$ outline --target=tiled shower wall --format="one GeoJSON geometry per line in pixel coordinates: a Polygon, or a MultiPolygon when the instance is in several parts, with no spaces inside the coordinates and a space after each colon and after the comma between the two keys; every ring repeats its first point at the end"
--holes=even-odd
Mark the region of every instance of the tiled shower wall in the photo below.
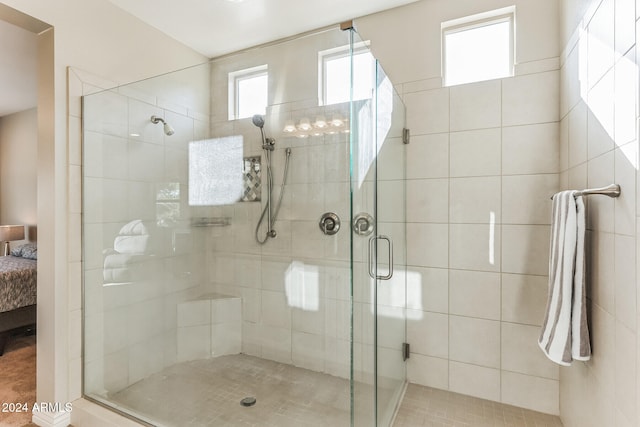
{"type": "MultiPolygon", "coordinates": [[[[275,226],[278,236],[260,247],[255,240],[255,229],[266,200],[266,193],[263,185],[262,203],[244,202],[214,209],[214,215],[231,218],[231,226],[212,229],[209,262],[210,291],[242,297],[243,310],[242,349],[244,353],[346,378],[350,375],[351,304],[350,297],[350,218],[349,135],[345,133],[328,134],[301,139],[284,134],[282,130],[287,120],[296,122],[305,116],[313,122],[319,114],[330,120],[335,115],[348,119],[349,103],[318,107],[317,90],[317,59],[319,50],[348,45],[348,33],[336,30],[269,47],[214,62],[213,78],[212,132],[214,136],[244,135],[244,156],[262,156],[263,176],[266,164],[259,131],[248,119],[227,121],[227,72],[267,63],[270,77],[270,105],[266,112],[265,133],[276,140],[276,150],[272,153],[275,185],[274,202],[278,199],[285,160],[284,148],[291,148],[288,178],[281,209],[275,226]],[[335,236],[324,236],[317,223],[324,212],[336,212],[342,221],[341,230],[335,236]],[[279,59],[286,54],[301,58],[295,69],[291,63],[279,59]]],[[[354,368],[357,380],[370,382],[373,369],[373,322],[372,296],[366,263],[367,237],[357,237],[354,242],[354,368]]],[[[378,221],[397,224],[382,224],[381,229],[404,224],[404,202],[396,197],[403,195],[401,182],[404,176],[402,146],[399,136],[403,123],[398,120],[385,144],[389,157],[400,162],[384,168],[384,192],[395,195],[394,199],[384,201],[385,208],[379,214],[378,221]],[[386,208],[394,204],[393,212],[386,208]]],[[[373,214],[373,168],[369,168],[367,176],[354,199],[354,213],[366,210],[373,214]]],[[[392,368],[403,363],[385,364],[386,356],[401,362],[400,345],[392,344],[379,359],[383,374],[395,379],[403,374],[392,368]]],[[[396,263],[404,262],[404,241],[397,240],[396,263]]],[[[403,290],[388,311],[398,311],[404,303],[403,290]]],[[[392,286],[404,290],[404,270],[395,274],[399,281],[392,286]]],[[[402,317],[401,313],[385,322],[389,329],[394,328],[402,317]]],[[[373,110],[368,103],[359,117],[367,116],[373,110]]],[[[261,240],[266,231],[261,227],[261,240]]]]}
{"type": "Polygon", "coordinates": [[[550,196],[559,189],[559,93],[558,2],[554,0],[536,2],[491,0],[465,3],[437,0],[418,2],[355,21],[363,38],[371,39],[372,50],[402,94],[407,107],[407,124],[413,136],[407,152],[408,337],[413,353],[407,364],[409,381],[555,414],[559,413],[559,367],[546,360],[536,343],[546,304],[550,196]],[[452,87],[442,87],[441,70],[440,26],[442,22],[512,5],[516,7],[515,77],[452,87]]]}
{"type": "Polygon", "coordinates": [[[84,94],[93,93],[84,99],[84,226],[84,263],[85,333],[84,362],[85,394],[104,397],[120,390],[176,362],[177,348],[177,303],[201,294],[203,279],[198,270],[203,261],[201,230],[190,226],[190,211],[187,201],[187,145],[190,140],[206,138],[209,131],[208,99],[192,96],[170,79],[189,74],[194,93],[208,92],[208,65],[160,78],[101,92],[94,88],[86,88],[84,94]],[[125,280],[105,280],[105,259],[113,251],[115,238],[123,226],[133,220],[143,220],[150,234],[150,242],[144,254],[131,263],[125,280]],[[151,114],[163,117],[176,130],[173,136],[165,136],[161,124],[150,123],[151,114]],[[162,221],[166,202],[174,203],[180,212],[174,221],[162,221]],[[178,199],[165,201],[161,196],[169,188],[179,188],[178,199]]]}
{"type": "MultiPolygon", "coordinates": [[[[266,178],[263,182],[262,202],[243,202],[213,209],[212,214],[230,218],[231,226],[210,229],[209,263],[209,291],[242,297],[242,352],[248,354],[348,378],[350,362],[349,197],[349,135],[342,133],[300,139],[283,133],[285,121],[308,117],[312,123],[319,114],[330,120],[335,114],[347,119],[348,103],[318,108],[317,91],[317,51],[348,44],[348,33],[337,32],[292,41],[214,61],[212,72],[212,135],[217,136],[240,134],[244,137],[244,156],[262,156],[262,174],[266,177],[266,158],[261,146],[260,130],[247,119],[229,121],[227,115],[227,76],[229,72],[266,63],[269,68],[269,106],[266,113],[265,134],[277,141],[272,154],[275,204],[279,196],[285,162],[285,148],[291,148],[287,183],[275,228],[278,237],[260,246],[255,240],[255,229],[266,200],[266,178]],[[333,236],[324,236],[318,225],[321,214],[329,211],[337,213],[343,222],[341,231],[333,236]],[[294,69],[291,63],[281,60],[281,55],[292,55],[299,59],[298,69],[294,69]]],[[[262,226],[260,233],[263,240],[266,228],[262,226]]]]}
{"type": "Polygon", "coordinates": [[[617,182],[621,187],[621,196],[616,199],[595,196],[589,197],[587,208],[587,246],[590,253],[587,258],[587,293],[593,354],[591,360],[561,369],[561,417],[566,427],[635,426],[640,424],[640,395],[638,322],[637,261],[637,208],[638,148],[637,133],[638,71],[636,33],[640,9],[637,2],[625,0],[562,1],[563,19],[562,23],[563,39],[561,105],[561,187],[566,188],[598,187],[617,182]]]}
{"type": "MultiPolygon", "coordinates": [[[[339,134],[334,136],[318,137],[301,140],[276,136],[277,147],[273,155],[276,202],[283,172],[284,147],[292,146],[288,180],[280,212],[275,226],[278,236],[260,247],[254,239],[254,231],[262,210],[262,203],[242,202],[218,209],[222,215],[230,217],[232,224],[228,227],[211,230],[212,249],[209,260],[212,291],[242,297],[243,310],[242,349],[243,353],[345,377],[349,376],[349,235],[348,220],[349,216],[348,137],[339,134]],[[343,221],[341,232],[333,236],[324,236],[317,224],[321,214],[329,211],[336,212],[343,221]],[[324,172],[337,169],[340,164],[340,174],[324,172]]],[[[267,120],[278,120],[273,114],[267,114],[267,120]]],[[[252,128],[251,133],[259,134],[258,128],[252,128]]],[[[263,187],[263,203],[266,198],[263,187]]],[[[261,228],[261,240],[265,229],[261,228]]]]}
{"type": "Polygon", "coordinates": [[[559,125],[557,121],[559,77],[557,69],[515,77],[447,88],[416,90],[405,84],[404,97],[408,111],[408,123],[413,135],[408,150],[407,192],[408,196],[408,338],[414,352],[408,364],[410,381],[547,412],[558,413],[558,368],[546,359],[537,346],[537,338],[546,302],[550,197],[558,188],[557,170],[559,125]]]}

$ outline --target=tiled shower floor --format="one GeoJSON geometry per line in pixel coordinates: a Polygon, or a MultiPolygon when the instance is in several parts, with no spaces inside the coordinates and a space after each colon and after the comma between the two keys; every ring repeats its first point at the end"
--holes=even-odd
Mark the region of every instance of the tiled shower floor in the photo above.
{"type": "Polygon", "coordinates": [[[394,427],[563,427],[559,417],[541,413],[504,404],[441,390],[409,384],[394,423],[394,427]]]}
{"type": "MultiPolygon", "coordinates": [[[[276,362],[245,355],[235,355],[176,364],[111,396],[110,400],[121,408],[143,415],[155,424],[175,426],[205,426],[326,427],[350,426],[349,382],[344,379],[276,362]],[[256,397],[257,403],[250,407],[242,407],[239,400],[248,396],[256,397]]],[[[507,405],[411,384],[408,387],[393,427],[419,427],[423,426],[446,427],[562,427],[559,418],[507,405]]],[[[360,383],[358,388],[363,391],[356,402],[356,410],[371,413],[370,390],[363,390],[360,383]]],[[[356,419],[365,420],[371,416],[358,415],[356,419]]]]}
{"type": "Polygon", "coordinates": [[[180,363],[120,391],[109,399],[123,408],[127,408],[165,425],[176,426],[267,426],[271,427],[332,426],[349,426],[350,416],[349,384],[348,380],[268,360],[240,354],[211,359],[180,363]],[[256,397],[257,403],[249,408],[240,405],[241,399],[249,396],[256,397]]]}

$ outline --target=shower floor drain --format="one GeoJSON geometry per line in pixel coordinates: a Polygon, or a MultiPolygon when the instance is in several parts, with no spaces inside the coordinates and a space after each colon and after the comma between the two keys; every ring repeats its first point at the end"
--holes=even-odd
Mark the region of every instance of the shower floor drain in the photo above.
{"type": "Polygon", "coordinates": [[[245,407],[249,407],[255,405],[256,401],[256,398],[254,397],[244,397],[240,402],[241,405],[245,407]]]}

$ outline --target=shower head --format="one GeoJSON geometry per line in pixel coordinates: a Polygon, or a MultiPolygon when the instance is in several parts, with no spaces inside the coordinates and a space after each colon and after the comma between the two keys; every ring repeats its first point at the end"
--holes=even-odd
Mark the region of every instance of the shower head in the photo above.
{"type": "Polygon", "coordinates": [[[262,129],[264,125],[265,121],[264,116],[257,114],[252,116],[252,121],[255,126],[262,129]]]}
{"type": "Polygon", "coordinates": [[[151,121],[154,125],[160,122],[163,123],[164,133],[168,136],[172,136],[175,132],[171,125],[170,125],[163,119],[157,116],[153,115],[151,117],[151,121]]]}

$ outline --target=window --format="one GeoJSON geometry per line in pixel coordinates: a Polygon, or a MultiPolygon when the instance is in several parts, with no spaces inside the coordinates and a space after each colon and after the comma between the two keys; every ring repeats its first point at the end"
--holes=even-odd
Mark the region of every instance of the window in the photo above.
{"type": "Polygon", "coordinates": [[[264,115],[266,111],[268,88],[268,75],[267,64],[251,68],[237,71],[229,73],[229,120],[251,117],[255,114],[260,114],[264,115]]]}
{"type": "Polygon", "coordinates": [[[442,23],[443,59],[444,85],[448,86],[513,76],[514,41],[514,8],[512,7],[456,20],[442,23]]]}
{"type": "MultiPolygon", "coordinates": [[[[319,99],[320,105],[329,105],[350,101],[350,66],[351,68],[349,45],[319,52],[319,99]]],[[[375,72],[375,61],[368,48],[366,43],[359,43],[354,46],[353,61],[353,99],[358,100],[371,98],[374,86],[375,72]]]]}

